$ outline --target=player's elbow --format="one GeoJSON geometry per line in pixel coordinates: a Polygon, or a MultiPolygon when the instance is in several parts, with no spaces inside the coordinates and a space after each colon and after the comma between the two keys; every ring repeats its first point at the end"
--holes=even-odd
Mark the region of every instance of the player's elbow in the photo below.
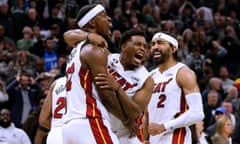
{"type": "Polygon", "coordinates": [[[203,120],[205,116],[203,111],[202,109],[199,113],[199,118],[198,116],[199,120],[203,120]]]}
{"type": "Polygon", "coordinates": [[[135,119],[143,112],[139,106],[136,106],[131,112],[131,114],[129,114],[129,117],[133,119],[135,119]]]}

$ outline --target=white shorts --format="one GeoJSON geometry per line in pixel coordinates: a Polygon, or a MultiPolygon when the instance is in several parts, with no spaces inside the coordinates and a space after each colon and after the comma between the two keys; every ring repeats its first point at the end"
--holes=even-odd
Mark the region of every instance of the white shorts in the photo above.
{"type": "Polygon", "coordinates": [[[53,127],[55,128],[51,128],[50,132],[48,133],[47,140],[47,144],[63,144],[62,135],[62,127],[53,127]]]}
{"type": "Polygon", "coordinates": [[[111,131],[109,122],[105,120],[99,119],[75,119],[71,120],[67,123],[63,125],[62,131],[63,143],[66,144],[119,144],[119,142],[117,136],[111,131]]]}
{"type": "Polygon", "coordinates": [[[122,144],[142,144],[142,142],[136,137],[138,136],[136,136],[129,138],[129,135],[125,135],[117,138],[119,138],[119,143],[122,144]]]}

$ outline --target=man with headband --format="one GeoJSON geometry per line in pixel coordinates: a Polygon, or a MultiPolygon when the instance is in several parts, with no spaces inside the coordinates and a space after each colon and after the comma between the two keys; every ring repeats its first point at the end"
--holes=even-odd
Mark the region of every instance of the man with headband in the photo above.
{"type": "MultiPolygon", "coordinates": [[[[145,60],[147,45],[144,32],[134,29],[130,29],[132,30],[125,31],[122,36],[120,42],[121,54],[109,54],[108,59],[108,71],[112,75],[114,79],[110,78],[110,76],[106,76],[100,73],[96,78],[98,84],[102,86],[103,90],[105,88],[117,89],[118,97],[121,102],[126,113],[129,117],[135,120],[138,127],[136,137],[135,135],[131,136],[131,132],[129,132],[121,121],[120,121],[114,116],[110,115],[110,119],[112,130],[117,134],[120,144],[142,144],[144,139],[143,137],[141,123],[142,125],[142,113],[146,107],[150,99],[152,93],[153,85],[153,81],[147,70],[143,64],[145,60]]],[[[70,45],[74,45],[75,43],[84,39],[87,35],[85,31],[77,30],[70,30],[64,34],[65,41],[70,45]]],[[[106,45],[103,39],[95,34],[91,33],[87,39],[91,42],[106,45]]]]}
{"type": "MultiPolygon", "coordinates": [[[[107,61],[108,51],[104,48],[97,45],[91,44],[87,41],[84,41],[77,44],[75,48],[73,48],[69,56],[66,68],[66,76],[67,80],[66,85],[66,114],[62,116],[65,122],[62,129],[63,143],[68,144],[72,143],[77,144],[119,144],[118,140],[116,136],[112,131],[110,125],[108,111],[117,117],[127,125],[131,123],[121,107],[116,96],[116,92],[111,89],[100,89],[100,86],[96,85],[94,78],[97,74],[102,73],[107,75],[107,61]]],[[[91,33],[95,33],[109,39],[111,34],[110,27],[111,18],[107,15],[103,6],[98,4],[96,5],[87,5],[81,8],[77,17],[77,23],[80,28],[91,33]]]]}
{"type": "Polygon", "coordinates": [[[153,36],[151,44],[151,54],[155,63],[157,64],[157,68],[151,71],[152,77],[154,80],[154,87],[151,99],[148,105],[148,111],[146,111],[146,115],[148,115],[148,127],[146,127],[147,131],[149,135],[149,142],[152,144],[170,144],[168,143],[177,144],[187,144],[192,143],[191,138],[191,133],[188,127],[189,126],[203,119],[204,115],[202,105],[201,95],[198,87],[195,74],[192,70],[182,63],[178,62],[176,57],[178,48],[178,43],[175,37],[167,33],[159,32],[153,36]]]}

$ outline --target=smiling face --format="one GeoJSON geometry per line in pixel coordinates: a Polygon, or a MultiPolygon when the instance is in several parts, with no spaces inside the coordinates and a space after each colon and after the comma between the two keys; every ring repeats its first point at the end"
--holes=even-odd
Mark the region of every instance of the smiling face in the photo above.
{"type": "Polygon", "coordinates": [[[140,66],[144,63],[147,48],[147,44],[146,41],[144,37],[140,35],[135,35],[131,36],[130,40],[126,42],[126,43],[122,45],[121,61],[123,64],[125,69],[130,70],[134,69],[140,66]]]}
{"type": "Polygon", "coordinates": [[[166,62],[169,58],[171,54],[172,49],[171,45],[167,41],[160,38],[156,38],[158,39],[154,39],[151,44],[151,54],[155,63],[158,64],[162,64],[166,62]]]}

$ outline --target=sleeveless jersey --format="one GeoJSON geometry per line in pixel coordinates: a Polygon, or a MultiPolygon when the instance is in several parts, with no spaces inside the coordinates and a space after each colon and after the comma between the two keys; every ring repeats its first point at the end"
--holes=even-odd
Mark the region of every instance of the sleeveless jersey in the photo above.
{"type": "Polygon", "coordinates": [[[82,68],[82,64],[80,60],[80,53],[82,46],[85,42],[85,40],[77,45],[77,47],[73,48],[69,56],[69,57],[66,68],[66,75],[67,79],[66,88],[66,94],[67,108],[66,115],[64,115],[64,118],[66,122],[71,120],[73,119],[92,118],[109,119],[108,113],[106,109],[103,105],[100,100],[100,97],[98,96],[96,88],[93,82],[92,76],[90,70],[83,67],[82,68]]]}
{"type": "MultiPolygon", "coordinates": [[[[121,87],[125,92],[127,94],[129,98],[132,98],[139,89],[141,89],[144,83],[149,76],[150,76],[148,71],[147,70],[144,66],[139,67],[134,70],[129,71],[125,71],[122,65],[119,60],[120,54],[110,54],[108,57],[108,71],[112,74],[115,79],[121,86],[121,87]]],[[[120,120],[111,114],[110,115],[110,121],[113,131],[119,136],[120,136],[129,132],[129,130],[127,130],[120,120]]]]}
{"type": "MultiPolygon", "coordinates": [[[[154,88],[153,90],[151,99],[148,105],[149,115],[149,123],[158,123],[160,124],[173,119],[179,116],[179,115],[187,110],[187,105],[186,103],[184,94],[182,90],[177,83],[176,78],[179,69],[185,66],[184,64],[180,63],[179,63],[174,66],[173,66],[161,73],[158,68],[155,69],[150,72],[154,81],[154,88]]],[[[162,134],[154,136],[150,136],[150,142],[155,144],[166,143],[170,143],[175,144],[175,142],[181,142],[176,144],[191,143],[189,140],[191,136],[189,129],[190,128],[179,128],[181,129],[176,129],[172,132],[166,132],[162,134]]]]}
{"type": "Polygon", "coordinates": [[[55,83],[55,85],[52,92],[52,114],[51,125],[51,129],[55,127],[57,127],[62,126],[63,122],[62,117],[65,112],[65,102],[66,90],[65,86],[66,82],[66,78],[64,77],[60,77],[62,78],[57,79],[55,83]]]}

